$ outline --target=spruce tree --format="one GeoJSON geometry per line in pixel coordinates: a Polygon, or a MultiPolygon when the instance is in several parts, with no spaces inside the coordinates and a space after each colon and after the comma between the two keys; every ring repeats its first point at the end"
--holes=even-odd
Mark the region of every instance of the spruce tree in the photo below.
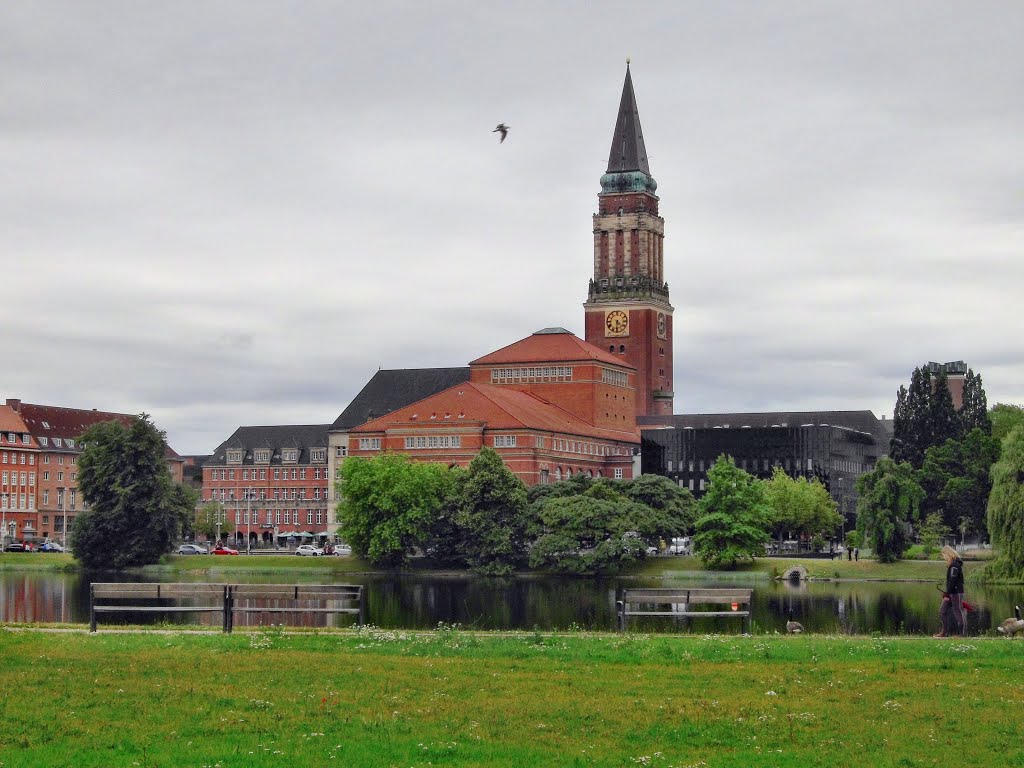
{"type": "MultiPolygon", "coordinates": [[[[931,446],[942,445],[948,440],[959,440],[962,436],[961,421],[955,409],[948,384],[948,378],[946,372],[941,372],[932,380],[932,390],[928,404],[926,440],[921,446],[922,454],[931,446]]],[[[920,464],[915,466],[920,469],[920,464]]]]}
{"type": "Polygon", "coordinates": [[[962,408],[959,415],[962,423],[962,430],[965,435],[975,428],[981,428],[987,435],[992,433],[992,425],[988,414],[987,397],[983,387],[981,376],[974,374],[973,370],[968,369],[964,385],[962,408]]]}
{"type": "Polygon", "coordinates": [[[907,404],[908,392],[905,386],[901,385],[897,393],[897,398],[893,416],[893,437],[890,443],[890,455],[895,462],[906,461],[908,426],[908,411],[907,404]]]}

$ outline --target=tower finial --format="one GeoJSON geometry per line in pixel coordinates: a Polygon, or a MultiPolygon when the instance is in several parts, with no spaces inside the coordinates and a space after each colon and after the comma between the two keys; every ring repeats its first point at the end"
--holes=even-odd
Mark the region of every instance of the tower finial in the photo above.
{"type": "Polygon", "coordinates": [[[631,62],[631,58],[629,57],[628,56],[626,60],[627,66],[628,68],[631,62]]]}

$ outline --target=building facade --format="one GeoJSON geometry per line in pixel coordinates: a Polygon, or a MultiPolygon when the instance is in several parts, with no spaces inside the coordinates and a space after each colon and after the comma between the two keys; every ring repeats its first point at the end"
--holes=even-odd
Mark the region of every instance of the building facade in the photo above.
{"type": "MultiPolygon", "coordinates": [[[[34,502],[36,517],[23,537],[27,540],[53,538],[64,542],[77,514],[86,508],[78,488],[78,459],[82,451],[81,435],[90,427],[103,422],[116,421],[130,427],[138,417],[133,415],[39,404],[23,403],[20,399],[8,398],[5,404],[22,419],[37,447],[38,452],[34,502]]],[[[173,481],[181,482],[183,460],[165,443],[165,459],[173,481]]]]}
{"type": "Polygon", "coordinates": [[[328,425],[241,426],[218,447],[202,467],[202,502],[216,504],[222,525],[220,538],[242,547],[265,547],[283,544],[327,540],[333,531],[333,515],[329,507],[328,425]]]}
{"type": "Polygon", "coordinates": [[[671,416],[673,408],[673,312],[664,270],[664,220],[659,214],[659,199],[655,193],[657,185],[650,171],[628,64],[606,172],[601,178],[597,212],[593,218],[593,272],[585,305],[585,337],[588,342],[615,355],[636,370],[637,415],[671,416]]]}
{"type": "Polygon", "coordinates": [[[20,415],[9,403],[0,407],[0,552],[8,542],[20,540],[32,540],[36,537],[38,521],[36,496],[39,465],[39,455],[38,444],[20,415]]]}
{"type": "Polygon", "coordinates": [[[661,420],[649,419],[642,426],[641,464],[643,473],[665,475],[690,490],[699,498],[706,491],[708,471],[721,455],[731,456],[738,467],[761,479],[770,478],[775,467],[780,467],[791,477],[817,478],[828,489],[844,519],[845,529],[853,528],[855,522],[857,495],[854,483],[859,476],[873,469],[878,459],[887,455],[892,423],[877,419],[871,411],[816,411],[675,415],[667,427],[661,420]]]}
{"type": "Polygon", "coordinates": [[[349,430],[348,456],[374,456],[387,451],[411,454],[415,459],[466,467],[483,447],[494,448],[511,471],[528,485],[551,483],[581,473],[594,477],[632,478],[634,453],[640,442],[635,423],[635,370],[621,359],[579,339],[563,328],[548,328],[470,363],[469,380],[349,430]]]}

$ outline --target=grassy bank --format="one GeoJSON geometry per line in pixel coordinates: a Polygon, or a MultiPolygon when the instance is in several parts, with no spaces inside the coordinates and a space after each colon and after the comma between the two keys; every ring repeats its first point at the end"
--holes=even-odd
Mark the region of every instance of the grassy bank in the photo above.
{"type": "MultiPolygon", "coordinates": [[[[942,581],[947,567],[942,560],[906,560],[888,564],[866,559],[858,561],[797,558],[757,558],[753,564],[744,566],[733,571],[719,572],[703,572],[701,560],[691,557],[662,557],[648,559],[629,571],[628,575],[645,576],[692,576],[705,579],[709,573],[720,579],[736,578],[740,576],[756,574],[764,578],[780,578],[790,567],[799,566],[806,570],[810,578],[825,579],[899,581],[942,581]]],[[[984,565],[980,562],[966,561],[965,572],[969,578],[971,573],[984,565]]]]}
{"type": "Polygon", "coordinates": [[[273,630],[233,636],[147,633],[87,635],[0,631],[0,718],[0,766],[322,766],[624,766],[828,766],[849,758],[870,766],[932,766],[954,753],[962,763],[994,758],[1010,764],[1024,757],[1018,729],[1024,713],[1023,642],[988,639],[961,641],[831,637],[684,637],[563,634],[471,635],[452,630],[420,634],[369,629],[338,634],[285,635],[273,630]]]}
{"type": "MultiPolygon", "coordinates": [[[[864,558],[858,562],[793,558],[763,558],[734,571],[717,572],[705,571],[700,560],[693,557],[651,557],[627,570],[624,575],[651,578],[695,578],[705,580],[748,580],[752,574],[758,578],[777,578],[792,566],[802,566],[811,578],[822,579],[904,581],[942,581],[946,566],[942,560],[906,560],[888,565],[864,558]]],[[[159,564],[140,569],[144,574],[190,574],[194,576],[209,573],[292,573],[329,574],[370,573],[379,571],[366,561],[355,557],[299,557],[292,555],[188,556],[166,555],[159,564]]],[[[67,554],[0,553],[0,570],[75,570],[78,564],[67,554]]],[[[438,572],[429,561],[414,560],[404,569],[410,572],[429,574],[438,572]]],[[[968,577],[984,564],[969,560],[964,565],[968,577]]]]}

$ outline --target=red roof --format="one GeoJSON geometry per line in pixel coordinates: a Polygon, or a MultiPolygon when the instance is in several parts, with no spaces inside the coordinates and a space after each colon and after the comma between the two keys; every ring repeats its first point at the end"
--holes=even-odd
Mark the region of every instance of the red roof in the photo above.
{"type": "Polygon", "coordinates": [[[36,404],[22,403],[20,407],[20,413],[32,434],[37,437],[42,437],[68,439],[78,439],[90,426],[107,421],[119,421],[127,427],[134,423],[136,416],[132,415],[36,404]]]}
{"type": "Polygon", "coordinates": [[[0,432],[8,432],[23,433],[30,432],[23,420],[10,406],[4,405],[0,405],[0,432]]]}
{"type": "Polygon", "coordinates": [[[554,362],[598,361],[621,368],[634,369],[621,358],[615,356],[561,328],[552,328],[539,331],[525,338],[471,362],[469,366],[554,362]]]}
{"type": "MultiPolygon", "coordinates": [[[[90,427],[96,424],[109,421],[116,421],[130,428],[138,418],[136,415],[108,412],[101,412],[94,409],[78,409],[38,404],[20,403],[19,413],[34,437],[47,437],[52,442],[53,438],[77,440],[90,427]]],[[[172,460],[180,460],[179,455],[165,442],[165,458],[172,460]]]]}
{"type": "Polygon", "coordinates": [[[465,382],[352,429],[351,433],[381,432],[396,424],[420,425],[441,427],[483,422],[486,429],[533,429],[564,434],[634,443],[639,443],[639,434],[636,428],[621,430],[599,428],[535,394],[501,386],[465,382]]]}

